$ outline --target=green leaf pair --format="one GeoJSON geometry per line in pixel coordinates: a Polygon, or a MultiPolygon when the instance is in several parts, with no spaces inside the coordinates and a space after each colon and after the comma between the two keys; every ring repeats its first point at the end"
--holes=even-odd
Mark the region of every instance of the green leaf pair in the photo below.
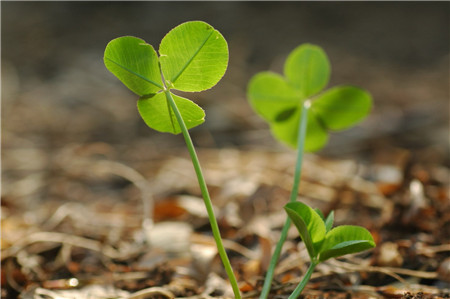
{"type": "Polygon", "coordinates": [[[305,142],[305,151],[315,151],[320,149],[327,143],[329,130],[337,131],[347,129],[362,120],[370,112],[372,104],[371,96],[365,90],[351,86],[337,86],[319,94],[328,83],[330,74],[330,64],[326,54],[320,47],[309,44],[302,44],[289,54],[284,66],[284,76],[268,71],[256,74],[249,83],[247,92],[251,105],[256,112],[269,123],[273,134],[277,139],[295,148],[297,145],[298,129],[303,101],[312,100],[307,126],[307,132],[305,142]]]}
{"type": "Polygon", "coordinates": [[[297,228],[310,256],[311,260],[319,263],[331,258],[337,257],[348,254],[363,251],[375,247],[375,243],[372,236],[368,230],[360,226],[344,225],[333,228],[334,214],[332,211],[325,220],[320,210],[315,210],[303,203],[299,202],[294,202],[286,204],[285,209],[289,217],[297,228]]]}
{"type": "MultiPolygon", "coordinates": [[[[158,55],[153,47],[140,38],[129,36],[119,37],[109,42],[105,50],[104,57],[105,66],[132,91],[141,97],[138,102],[138,109],[141,116],[148,126],[158,131],[176,134],[180,133],[181,129],[167,100],[165,93],[173,89],[188,92],[197,92],[212,88],[223,76],[228,66],[228,48],[227,43],[223,36],[209,24],[199,21],[193,21],[181,24],[170,31],[161,41],[158,55]]],[[[205,113],[200,107],[188,99],[172,94],[174,100],[188,129],[192,128],[204,122],[205,113]]]]}

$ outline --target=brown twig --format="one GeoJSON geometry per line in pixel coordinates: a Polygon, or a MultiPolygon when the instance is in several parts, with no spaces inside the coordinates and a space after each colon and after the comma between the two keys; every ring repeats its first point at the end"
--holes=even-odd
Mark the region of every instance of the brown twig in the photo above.
{"type": "Polygon", "coordinates": [[[50,232],[37,232],[29,235],[23,238],[19,241],[13,246],[6,249],[2,251],[1,259],[3,260],[9,257],[14,256],[21,250],[26,247],[32,244],[42,242],[46,242],[59,243],[76,247],[79,247],[94,251],[99,252],[108,257],[114,259],[123,257],[125,255],[112,247],[108,245],[103,244],[98,241],[77,236],[62,233],[50,232]]]}
{"type": "Polygon", "coordinates": [[[147,296],[157,295],[161,295],[171,299],[175,297],[173,293],[166,289],[161,287],[152,287],[150,288],[144,289],[131,294],[128,298],[129,299],[143,299],[147,298],[147,296]]]}

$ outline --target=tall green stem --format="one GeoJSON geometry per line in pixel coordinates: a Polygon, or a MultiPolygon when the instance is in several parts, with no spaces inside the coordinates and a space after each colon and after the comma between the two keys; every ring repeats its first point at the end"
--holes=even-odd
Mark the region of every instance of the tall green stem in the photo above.
{"type": "Polygon", "coordinates": [[[165,94],[170,106],[174,112],[177,120],[179,124],[187,146],[195,171],[207,211],[212,230],[213,236],[215,240],[219,254],[229,279],[236,299],[240,299],[241,297],[240,291],[232,268],[221,239],[220,231],[214,213],[213,207],[207,187],[200,165],[193,143],[187,128],[184,122],[177,106],[169,90],[165,90],[165,94]]]}
{"type": "MultiPolygon", "coordinates": [[[[309,99],[304,102],[299,123],[298,135],[297,148],[297,160],[294,175],[294,181],[290,196],[290,202],[295,202],[297,198],[301,174],[302,163],[303,159],[304,144],[306,133],[308,112],[310,105],[309,99]]],[[[270,291],[276,265],[280,256],[282,247],[287,237],[287,235],[291,222],[288,216],[282,229],[280,238],[273,253],[266,275],[260,299],[266,299],[270,291]]]]}
{"type": "Polygon", "coordinates": [[[287,298],[290,299],[295,299],[299,296],[310,279],[310,278],[316,266],[318,264],[312,261],[305,275],[302,280],[297,286],[293,293],[287,298]]]}

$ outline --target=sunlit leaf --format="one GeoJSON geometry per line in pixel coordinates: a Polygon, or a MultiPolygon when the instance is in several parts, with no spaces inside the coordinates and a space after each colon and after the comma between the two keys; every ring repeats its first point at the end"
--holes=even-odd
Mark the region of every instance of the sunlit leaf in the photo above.
{"type": "Polygon", "coordinates": [[[290,218],[296,227],[306,247],[311,258],[314,259],[319,252],[320,246],[324,239],[326,231],[325,225],[320,215],[309,206],[300,202],[287,203],[284,208],[290,218]]]}
{"type": "MultiPolygon", "coordinates": [[[[164,93],[159,93],[149,97],[141,97],[138,102],[138,109],[141,116],[147,125],[151,128],[161,132],[166,132],[176,134],[180,133],[181,130],[174,113],[172,109],[171,109],[164,93]]],[[[188,129],[192,128],[204,122],[205,113],[203,109],[188,99],[171,94],[188,129]]]]}
{"type": "MultiPolygon", "coordinates": [[[[131,90],[140,96],[138,103],[138,109],[146,124],[155,130],[177,134],[182,131],[166,98],[166,92],[169,93],[168,89],[179,89],[185,91],[199,91],[210,88],[216,84],[222,77],[226,70],[228,62],[228,47],[226,41],[220,33],[208,24],[200,21],[182,23],[170,31],[161,42],[159,52],[160,58],[153,47],[140,38],[129,36],[120,37],[113,40],[106,47],[104,57],[105,66],[131,90]]],[[[170,93],[173,98],[188,129],[192,128],[204,122],[205,112],[197,105],[189,100],[170,93]]]]}
{"type": "Polygon", "coordinates": [[[324,261],[330,258],[338,257],[343,255],[360,252],[372,248],[376,246],[372,236],[368,230],[360,226],[344,225],[342,226],[338,226],[327,233],[320,249],[319,261],[324,261]]]}
{"type": "Polygon", "coordinates": [[[104,53],[104,63],[108,70],[111,72],[131,90],[140,96],[156,93],[161,90],[163,85],[159,68],[157,55],[153,47],[141,39],[130,36],[123,36],[115,39],[109,42],[104,53]]]}
{"type": "Polygon", "coordinates": [[[329,129],[334,130],[341,130],[349,128],[362,120],[369,114],[372,106],[372,102],[370,94],[360,88],[349,86],[338,86],[330,89],[320,95],[317,99],[313,101],[311,109],[320,119],[323,124],[329,129]]]}
{"type": "Polygon", "coordinates": [[[199,21],[193,21],[181,24],[170,31],[162,40],[159,49],[161,67],[163,75],[169,87],[180,90],[190,92],[206,90],[214,86],[223,76],[227,68],[228,62],[228,48],[227,43],[223,36],[209,24],[199,21]]]}
{"type": "Polygon", "coordinates": [[[309,44],[302,44],[291,52],[286,60],[284,67],[284,73],[289,83],[301,92],[302,99],[309,97],[319,92],[327,85],[330,74],[330,65],[326,54],[320,47],[309,44]]]}

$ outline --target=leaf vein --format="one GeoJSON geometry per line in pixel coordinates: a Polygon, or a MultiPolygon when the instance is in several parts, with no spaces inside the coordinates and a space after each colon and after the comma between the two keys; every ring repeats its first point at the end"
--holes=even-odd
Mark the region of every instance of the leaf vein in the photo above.
{"type": "Polygon", "coordinates": [[[180,71],[171,81],[172,83],[176,83],[175,82],[187,68],[192,62],[196,56],[197,56],[200,51],[205,45],[214,32],[215,31],[211,31],[211,32],[196,51],[194,54],[187,62],[180,71]]]}
{"type": "Polygon", "coordinates": [[[107,57],[104,58],[111,62],[128,72],[140,78],[145,81],[154,85],[159,88],[163,89],[163,87],[159,84],[137,73],[129,69],[113,60],[107,57]]]}

